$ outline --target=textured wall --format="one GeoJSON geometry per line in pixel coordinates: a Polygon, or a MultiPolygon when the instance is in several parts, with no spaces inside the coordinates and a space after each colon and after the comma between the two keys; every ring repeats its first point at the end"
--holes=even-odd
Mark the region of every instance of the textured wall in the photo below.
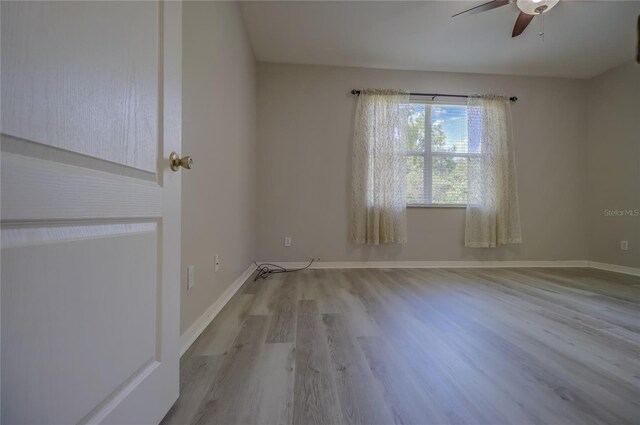
{"type": "Polygon", "coordinates": [[[256,147],[256,64],[237,4],[232,2],[185,2],[183,8],[183,154],[191,155],[195,162],[193,170],[182,172],[182,253],[181,332],[186,330],[254,260],[255,250],[256,208],[255,198],[257,177],[255,171],[256,147]],[[196,287],[186,291],[186,269],[187,265],[195,265],[196,287]],[[214,254],[219,254],[222,262],[221,270],[214,273],[214,254]]]}
{"type": "Polygon", "coordinates": [[[455,260],[582,260],[587,258],[586,216],[584,212],[586,184],[586,130],[587,80],[518,77],[471,74],[382,70],[355,68],[258,63],[258,196],[259,204],[258,257],[263,260],[284,261],[299,261],[314,257],[329,261],[400,260],[406,261],[455,260]],[[463,246],[465,209],[424,208],[408,210],[408,244],[377,247],[354,246],[347,241],[353,120],[357,100],[348,91],[359,87],[402,88],[419,92],[468,93],[500,93],[518,96],[520,100],[512,106],[523,240],[524,244],[493,249],[470,249],[463,246]],[[283,248],[283,236],[293,237],[293,248],[283,248]]]}
{"type": "Polygon", "coordinates": [[[634,267],[640,267],[640,216],[634,215],[640,208],[640,66],[634,62],[628,62],[597,77],[589,82],[588,104],[588,196],[589,260],[634,267]],[[629,245],[628,251],[620,250],[620,240],[627,240],[629,245]]]}

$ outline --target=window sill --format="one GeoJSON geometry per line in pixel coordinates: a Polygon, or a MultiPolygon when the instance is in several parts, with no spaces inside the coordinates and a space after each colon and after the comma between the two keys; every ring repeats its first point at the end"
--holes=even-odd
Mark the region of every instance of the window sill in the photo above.
{"type": "Polygon", "coordinates": [[[466,209],[467,205],[459,204],[407,204],[407,208],[445,208],[462,209],[466,209]]]}

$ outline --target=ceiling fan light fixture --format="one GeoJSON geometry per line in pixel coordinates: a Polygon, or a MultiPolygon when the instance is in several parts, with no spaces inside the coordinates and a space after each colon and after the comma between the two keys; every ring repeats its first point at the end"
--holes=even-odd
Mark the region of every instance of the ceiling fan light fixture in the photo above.
{"type": "Polygon", "coordinates": [[[531,15],[537,15],[545,13],[552,9],[558,2],[560,0],[517,0],[517,5],[520,10],[524,13],[531,15]]]}

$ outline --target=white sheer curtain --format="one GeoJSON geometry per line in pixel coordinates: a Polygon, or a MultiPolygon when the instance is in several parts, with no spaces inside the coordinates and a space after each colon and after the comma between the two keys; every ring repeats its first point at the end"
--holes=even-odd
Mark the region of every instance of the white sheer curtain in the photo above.
{"type": "Polygon", "coordinates": [[[494,247],[505,244],[521,244],[521,234],[515,165],[511,126],[510,106],[507,98],[496,96],[481,96],[468,99],[468,122],[469,152],[479,154],[469,160],[468,175],[468,203],[466,211],[465,247],[494,247]]]}
{"type": "Polygon", "coordinates": [[[352,177],[352,197],[350,227],[350,242],[361,244],[406,243],[407,238],[406,225],[406,158],[404,153],[406,133],[408,126],[408,113],[409,93],[395,90],[363,90],[360,94],[356,111],[353,148],[352,177]]]}

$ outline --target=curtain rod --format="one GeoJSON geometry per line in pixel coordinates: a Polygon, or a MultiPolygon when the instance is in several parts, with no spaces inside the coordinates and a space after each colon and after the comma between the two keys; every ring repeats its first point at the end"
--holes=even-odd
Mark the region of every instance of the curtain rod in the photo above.
{"type": "MultiPolygon", "coordinates": [[[[467,98],[471,96],[466,95],[449,94],[427,93],[417,93],[411,92],[410,95],[419,96],[431,96],[433,101],[436,97],[446,97],[467,98]]],[[[360,90],[353,89],[351,92],[352,95],[360,95],[360,90]]],[[[519,99],[515,96],[509,97],[510,102],[515,102],[519,99]]]]}

